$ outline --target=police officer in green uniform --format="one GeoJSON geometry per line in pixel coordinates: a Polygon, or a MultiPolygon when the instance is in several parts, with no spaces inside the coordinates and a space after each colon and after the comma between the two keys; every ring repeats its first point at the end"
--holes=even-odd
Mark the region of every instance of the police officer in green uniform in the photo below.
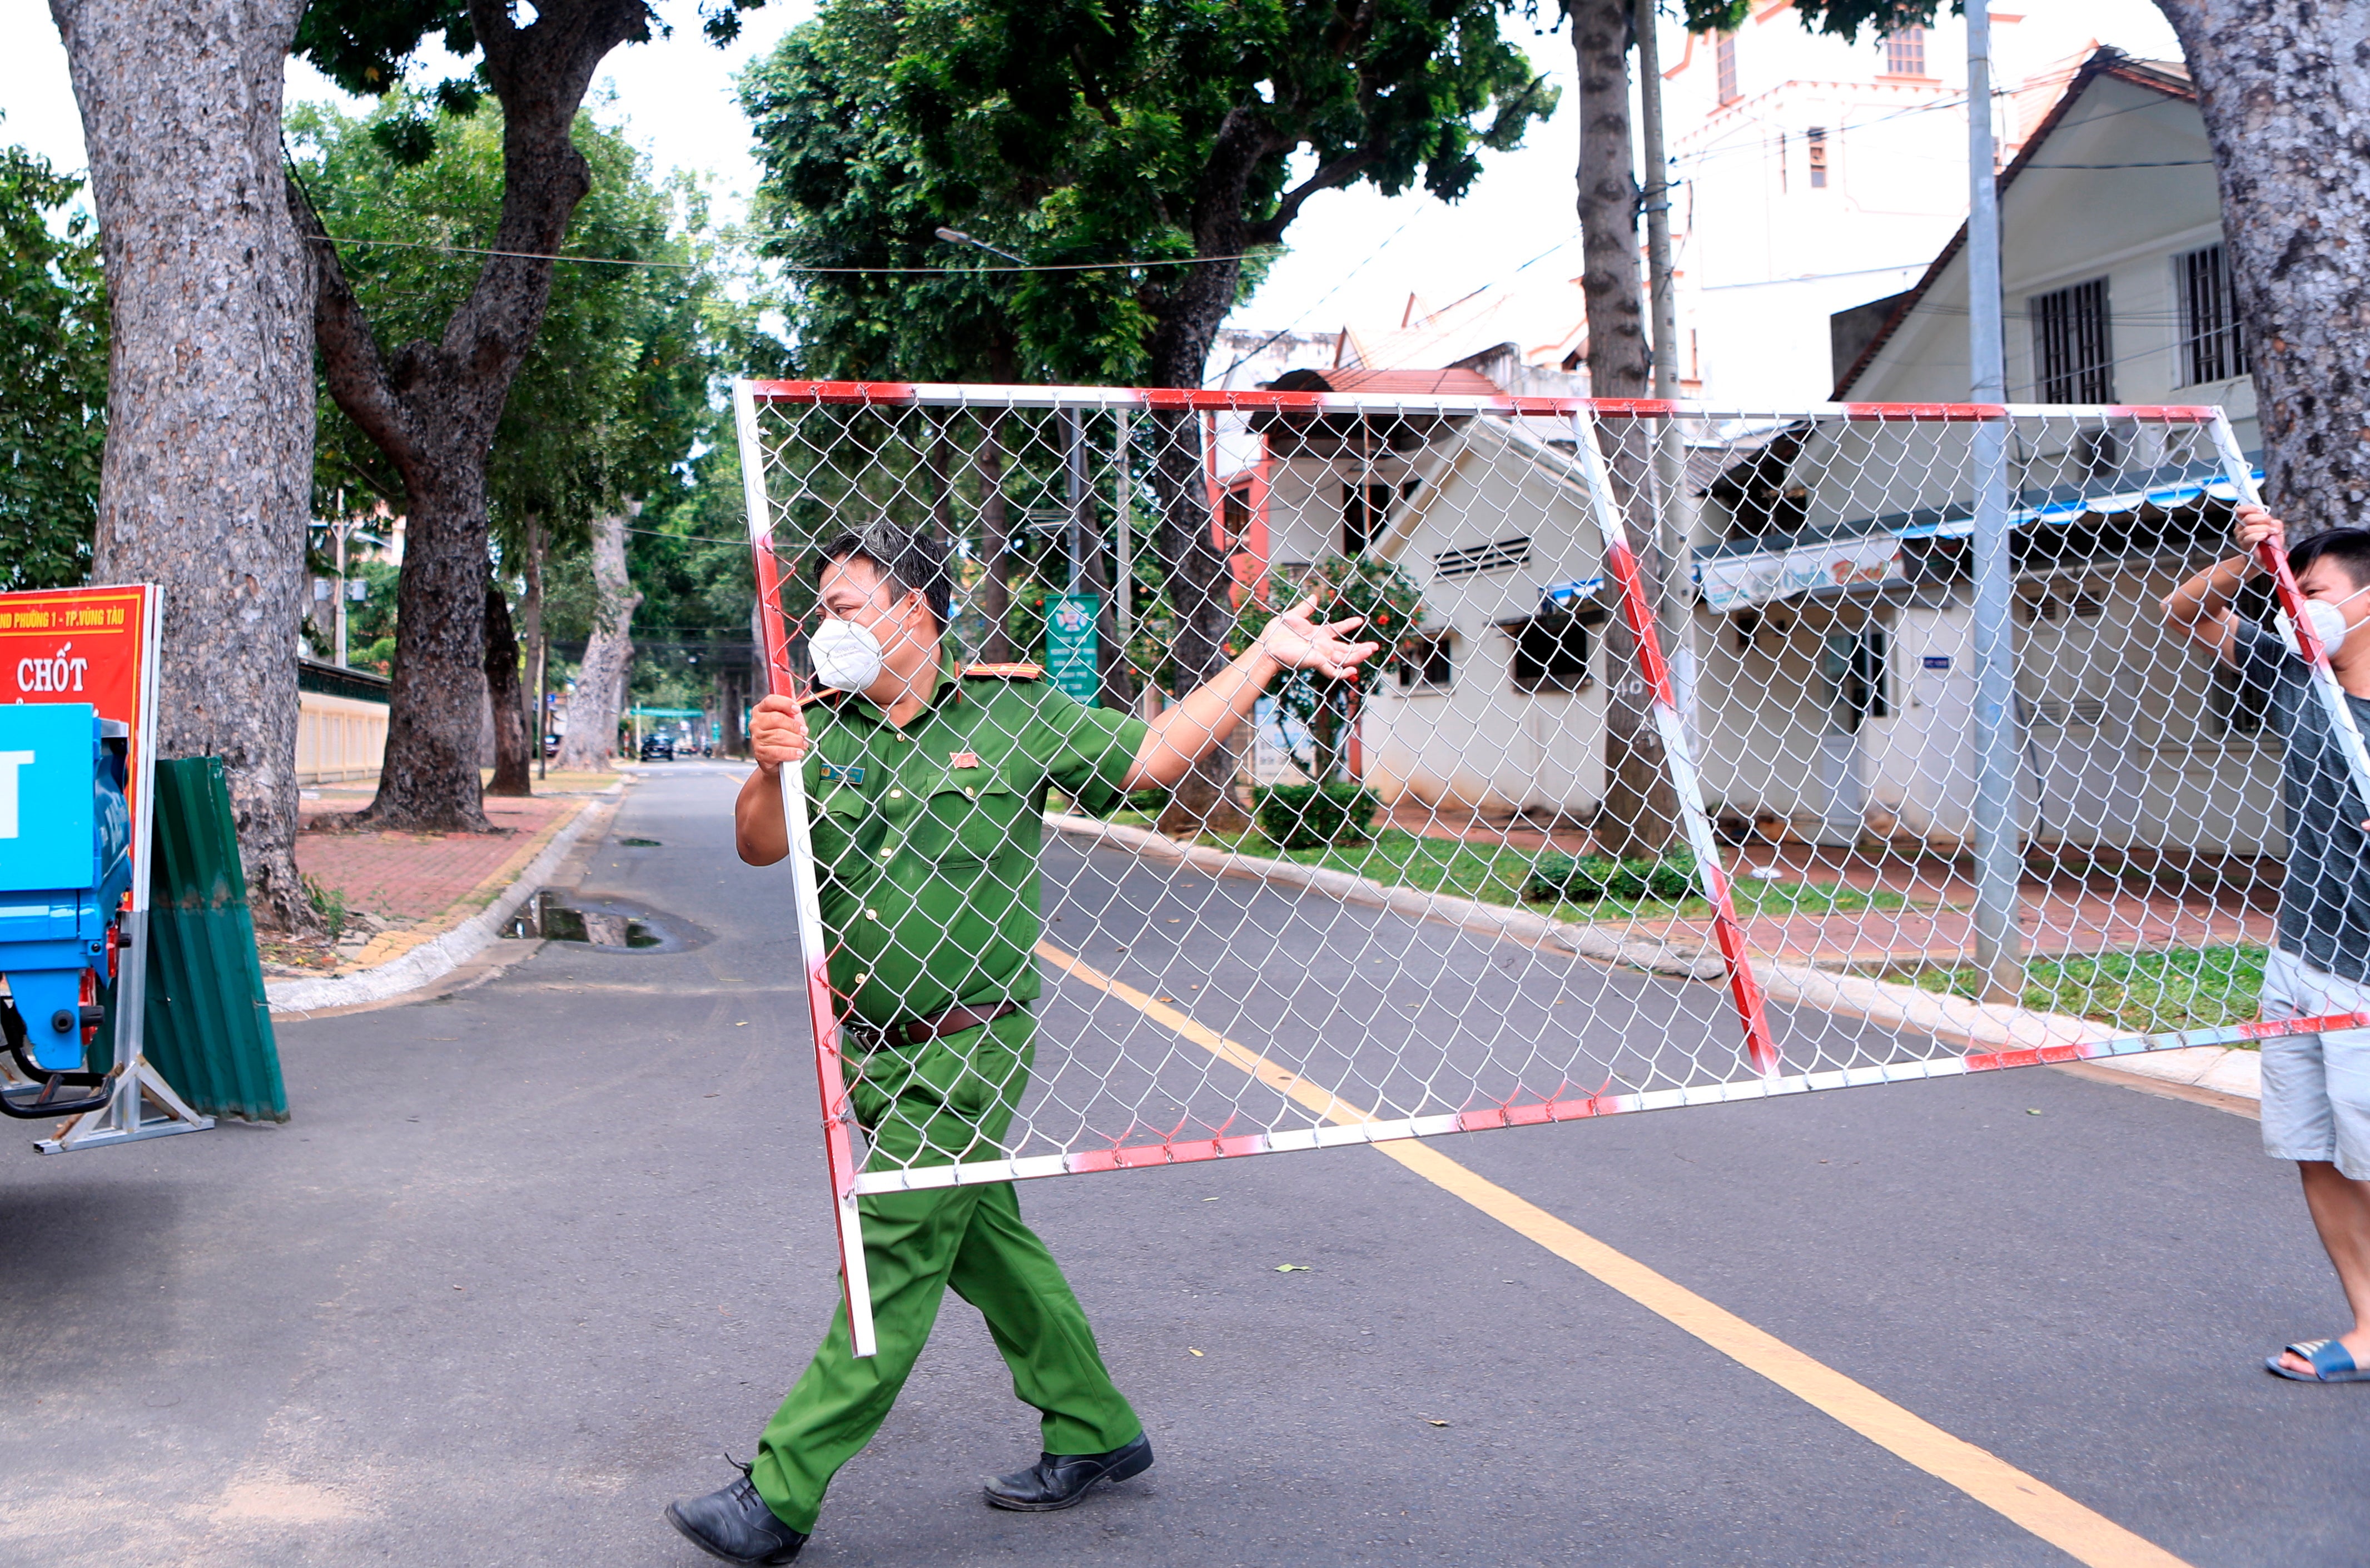
{"type": "MultiPolygon", "coordinates": [[[[833,988],[841,1001],[851,1101],[880,1170],[995,1158],[1028,1080],[1041,985],[1033,953],[1041,931],[1037,868],[1048,785],[1099,813],[1125,791],[1171,785],[1235,728],[1280,670],[1346,675],[1380,646],[1345,640],[1359,622],[1316,623],[1314,599],[1276,618],[1245,654],[1152,722],[1083,705],[1044,682],[1035,666],[960,666],[947,643],[950,584],[943,545],[885,524],[831,541],[816,557],[822,621],[810,642],[823,694],[804,705],[777,694],[757,704],[749,737],[758,765],[736,802],[737,850],[749,864],[772,865],[788,853],[778,768],[803,766],[833,988]]],[[[754,1464],[725,1490],[670,1505],[670,1521],[710,1555],[742,1564],[788,1562],[813,1529],[828,1482],[871,1438],[912,1369],[949,1287],[981,1311],[1022,1399],[1041,1412],[1040,1461],[985,1486],[989,1505],[1039,1512],[1074,1505],[1096,1482],[1140,1474],[1153,1460],[1140,1419],[1112,1384],[1084,1312],[1050,1253],[1022,1220],[1012,1185],[996,1183],[869,1196],[858,1199],[878,1347],[874,1357],[855,1358],[843,1306],[807,1369],[762,1435],[754,1464]]]]}

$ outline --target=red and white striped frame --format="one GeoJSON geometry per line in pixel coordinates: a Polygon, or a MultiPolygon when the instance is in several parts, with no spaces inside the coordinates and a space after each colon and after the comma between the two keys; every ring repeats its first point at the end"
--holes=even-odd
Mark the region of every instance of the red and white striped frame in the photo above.
{"type": "MultiPolygon", "coordinates": [[[[877,1348],[859,1213],[853,1111],[846,1088],[837,1010],[831,986],[801,766],[783,766],[778,773],[789,847],[797,933],[805,976],[828,1171],[833,1191],[844,1295],[854,1356],[871,1356],[877,1348]]],[[[761,614],[768,692],[793,694],[794,687],[782,597],[779,562],[773,549],[771,515],[752,384],[742,381],[734,385],[735,416],[743,456],[744,495],[761,614]]]]}
{"type": "Polygon", "coordinates": [[[1004,407],[1294,413],[1390,413],[1652,418],[1710,420],[1772,416],[1868,421],[1965,422],[2049,416],[2163,424],[2211,425],[2221,413],[2215,406],[1812,403],[1778,409],[1657,399],[1594,399],[1432,394],[1376,394],[873,382],[760,381],[738,383],[758,403],[895,406],[960,406],[991,404],[1004,407]]]}
{"type": "MultiPolygon", "coordinates": [[[[871,1356],[875,1343],[857,1198],[863,1195],[1123,1169],[1579,1119],[1686,1104],[1710,1104],[2203,1045],[2226,1045],[2339,1027],[2370,1027],[2370,1014],[2067,1043],[1789,1074],[1777,1047],[1695,771],[1694,758],[1637,561],[1629,549],[1596,437],[1599,420],[1791,417],[1861,421],[1974,421],[2048,416],[2210,427],[2238,494],[2253,499],[2252,474],[2215,406],[1818,404],[1776,411],[1670,401],[910,383],[740,381],[733,386],[771,690],[792,690],[757,406],[995,406],[1149,411],[1487,415],[1570,419],[1624,618],[1639,649],[1636,677],[1645,684],[1716,933],[1753,1076],[1721,1083],[1614,1094],[1584,1093],[1397,1119],[1350,1120],[1300,1129],[1188,1138],[1168,1136],[1102,1149],[870,1173],[858,1171],[835,1001],[830,989],[801,771],[785,768],[782,777],[797,920],[846,1298],[855,1354],[871,1356]]],[[[2316,684],[2349,745],[2356,782],[2370,803],[2370,763],[2327,661],[2298,616],[2315,657],[2316,684]]],[[[2270,562],[2291,616],[2299,601],[2283,559],[2270,562]]]]}
{"type": "Polygon", "coordinates": [[[1703,807],[1700,784],[1648,592],[1628,538],[1621,506],[1611,486],[1593,413],[1574,413],[1572,419],[1580,464],[1590,493],[1607,566],[1618,587],[1621,612],[1636,643],[1639,667],[1634,677],[1645,684],[1678,807],[1706,898],[1713,909],[1714,928],[1752,1067],[1766,1078],[1777,1077],[1783,1063],[1767,1022],[1765,995],[1756,981],[1711,823],[1703,807]]]}

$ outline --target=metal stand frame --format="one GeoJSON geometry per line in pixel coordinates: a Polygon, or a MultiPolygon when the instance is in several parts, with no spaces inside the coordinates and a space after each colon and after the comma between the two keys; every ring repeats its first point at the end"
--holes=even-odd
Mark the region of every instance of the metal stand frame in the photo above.
{"type": "Polygon", "coordinates": [[[139,1058],[112,1074],[113,1088],[109,1106],[65,1120],[52,1137],[35,1142],[38,1153],[53,1154],[213,1128],[215,1118],[197,1113],[183,1101],[145,1058],[139,1058]],[[154,1117],[146,1113],[149,1100],[165,1114],[154,1117]]]}
{"type": "MultiPolygon", "coordinates": [[[[825,1154],[833,1189],[844,1295],[854,1356],[869,1358],[877,1349],[856,1183],[854,1115],[846,1089],[837,1012],[828,976],[828,952],[822,925],[802,768],[786,766],[779,771],[800,957],[806,970],[808,1000],[823,1116],[825,1154]]],[[[735,412],[743,459],[744,494],[758,593],[758,618],[763,630],[770,691],[790,695],[792,684],[778,562],[771,546],[770,508],[762,462],[752,459],[762,453],[752,384],[744,381],[734,383],[735,412]]]]}

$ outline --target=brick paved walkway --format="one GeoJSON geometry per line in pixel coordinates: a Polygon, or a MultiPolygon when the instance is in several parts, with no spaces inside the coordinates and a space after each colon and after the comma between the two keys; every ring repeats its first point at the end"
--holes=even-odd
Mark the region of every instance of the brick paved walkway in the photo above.
{"type": "Polygon", "coordinates": [[[442,914],[476,889],[529,842],[569,818],[584,804],[584,796],[553,795],[517,799],[489,798],[484,804],[489,818],[507,831],[492,834],[313,831],[310,825],[323,816],[352,811],[369,798],[326,798],[302,802],[307,830],[296,841],[299,870],[324,887],[343,893],[349,907],[395,921],[416,921],[442,914]]]}
{"type": "Polygon", "coordinates": [[[351,921],[336,946],[273,939],[264,943],[266,969],[275,976],[347,972],[385,961],[454,927],[500,896],[560,830],[605,793],[616,775],[565,775],[548,780],[548,792],[526,798],[489,797],[483,802],[487,816],[500,831],[489,834],[338,830],[316,826],[325,818],[355,812],[371,800],[375,784],[307,789],[299,802],[305,830],[299,833],[294,853],[300,871],[321,888],[341,897],[348,910],[369,918],[351,921]]]}

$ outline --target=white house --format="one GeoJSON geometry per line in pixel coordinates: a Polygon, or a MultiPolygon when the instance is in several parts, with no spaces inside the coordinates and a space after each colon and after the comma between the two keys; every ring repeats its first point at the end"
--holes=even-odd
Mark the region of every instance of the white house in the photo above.
{"type": "MultiPolygon", "coordinates": [[[[1684,498],[1694,546],[1692,727],[1709,802],[1730,819],[1785,819],[1802,833],[1847,843],[1873,826],[1949,846],[1970,832],[1973,772],[1967,543],[1972,528],[1971,424],[1864,424],[1776,417],[1686,429],[1684,498]]],[[[1385,793],[1488,812],[1589,813],[1604,793],[1603,548],[1562,422],[1548,418],[1251,419],[1259,461],[1238,480],[1244,556],[1281,567],[1363,550],[1398,561],[1421,590],[1428,617],[1361,718],[1359,768],[1385,793]]],[[[2019,426],[2011,448],[2024,816],[2030,831],[2063,842],[2275,854],[2274,768],[2241,697],[2157,624],[2157,602],[2180,576],[2222,549],[2231,490],[2200,427],[2055,416],[2019,426]]],[[[2191,86],[2181,69],[2100,52],[2085,62],[2002,177],[2011,397],[2020,402],[2226,406],[2242,449],[2257,444],[2244,348],[2219,251],[2215,184],[2191,86]]],[[[1964,264],[1955,238],[1884,314],[1833,395],[1858,402],[1952,402],[1966,398],[1964,264]]],[[[1410,394],[1501,391],[1471,367],[1429,372],[1298,371],[1286,387],[1410,394]]]]}
{"type": "MultiPolygon", "coordinates": [[[[1666,22],[1662,45],[1669,143],[1680,373],[1687,395],[1731,406],[1781,407],[1819,398],[1835,372],[1829,315],[1907,288],[1966,212],[1964,23],[1953,16],[1854,43],[1806,30],[1788,0],[1776,0],[1728,35],[1691,35],[1666,22]]],[[[1996,134],[2004,159],[2013,159],[2058,98],[2067,79],[2103,37],[2136,50],[2173,54],[2178,45],[2148,0],[2086,0],[1991,14],[1996,134]]],[[[1840,323],[1848,351],[1858,321],[1840,323]]]]}
{"type": "MultiPolygon", "coordinates": [[[[1964,545],[1970,524],[1969,427],[1795,426],[1765,430],[1762,455],[1733,460],[1706,495],[1697,554],[1700,731],[1707,788],[1732,813],[1778,813],[1847,839],[1876,811],[1908,831],[1948,842],[1968,833],[1973,792],[1972,621],[1964,545]]],[[[2225,551],[2230,486],[2201,430],[2111,417],[2032,422],[2014,431],[2010,451],[2023,812],[2030,831],[2061,842],[2278,853],[2275,764],[2241,696],[2159,623],[2157,601],[2182,577],[2225,551]]],[[[2215,174],[2193,91],[2183,68],[2100,51],[2087,61],[2002,177],[2003,287],[2010,400],[2100,405],[2223,405],[2246,452],[2259,444],[2245,349],[2222,251],[2215,174]]],[[[1854,402],[1944,402],[1967,396],[1967,288],[1962,235],[1887,311],[1833,392],[1854,402]]]]}
{"type": "MultiPolygon", "coordinates": [[[[1365,555],[1397,563],[1421,592],[1424,616],[1418,627],[1386,632],[1394,648],[1382,690],[1365,701],[1352,768],[1391,800],[1408,793],[1429,804],[1499,815],[1522,809],[1582,815],[1603,797],[1603,692],[1594,654],[1603,612],[1603,547],[1565,419],[1409,414],[1396,417],[1260,417],[1253,422],[1266,447],[1264,544],[1284,577],[1329,555],[1365,555]]],[[[1474,394],[1493,390],[1472,371],[1304,373],[1285,390],[1474,394]]]]}

